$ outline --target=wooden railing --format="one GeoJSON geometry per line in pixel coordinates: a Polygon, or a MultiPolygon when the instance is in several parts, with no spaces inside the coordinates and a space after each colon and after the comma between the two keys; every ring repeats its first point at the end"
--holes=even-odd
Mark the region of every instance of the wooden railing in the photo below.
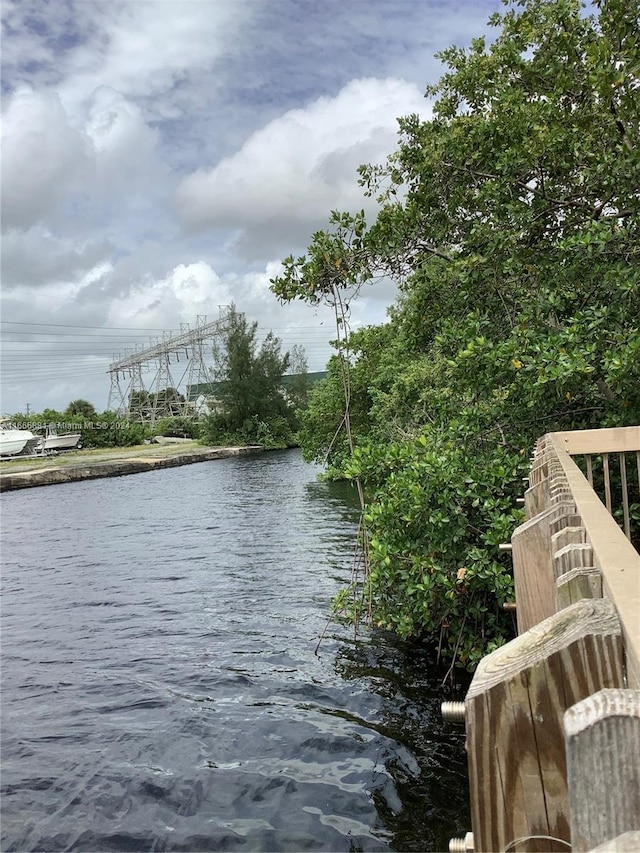
{"type": "Polygon", "coordinates": [[[464,703],[471,799],[472,833],[451,842],[451,850],[515,853],[555,853],[559,851],[640,851],[640,556],[631,543],[634,509],[640,500],[640,427],[546,434],[536,446],[524,501],[527,520],[514,531],[511,542],[515,582],[518,637],[481,660],[464,703]],[[585,476],[572,457],[584,457],[585,476]],[[603,490],[604,505],[595,491],[598,486],[603,490]]]}
{"type": "Polygon", "coordinates": [[[590,486],[595,489],[604,500],[607,510],[612,514],[616,508],[616,491],[612,486],[612,473],[618,472],[620,499],[617,503],[617,509],[621,510],[623,527],[626,537],[631,539],[631,497],[635,494],[636,502],[640,497],[640,456],[638,426],[629,428],[575,431],[550,434],[549,438],[555,441],[558,449],[562,448],[573,458],[584,459],[584,469],[590,486]],[[601,491],[594,482],[598,473],[600,468],[602,484],[601,491]]]}

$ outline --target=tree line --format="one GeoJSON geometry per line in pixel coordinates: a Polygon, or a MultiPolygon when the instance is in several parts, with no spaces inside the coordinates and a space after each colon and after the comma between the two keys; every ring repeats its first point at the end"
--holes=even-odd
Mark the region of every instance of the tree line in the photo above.
{"type": "Polygon", "coordinates": [[[196,439],[207,445],[259,445],[270,448],[284,448],[298,445],[299,415],[306,405],[310,381],[304,349],[295,345],[291,351],[282,352],[281,341],[270,331],[259,345],[257,322],[249,322],[244,314],[232,304],[214,342],[211,381],[205,389],[205,413],[198,415],[194,405],[192,412],[185,415],[187,400],[176,388],[166,388],[156,391],[132,390],[129,401],[131,414],[126,422],[120,414],[110,411],[99,414],[90,402],[80,399],[71,402],[63,412],[50,409],[29,416],[17,415],[13,419],[35,428],[50,424],[80,423],[83,447],[88,448],[131,446],[152,440],[154,436],[171,436],[196,439]],[[152,411],[155,417],[153,424],[148,417],[152,411]]]}
{"type": "MultiPolygon", "coordinates": [[[[327,228],[315,234],[304,256],[285,258],[283,273],[272,280],[272,291],[283,301],[325,302],[336,308],[339,330],[348,322],[348,306],[364,285],[391,276],[399,291],[386,323],[339,336],[326,380],[313,390],[299,431],[305,458],[327,462],[329,475],[356,480],[364,496],[363,574],[335,602],[336,609],[409,637],[422,637],[436,646],[442,658],[472,669],[483,654],[510,638],[513,622],[501,606],[514,596],[510,562],[498,549],[523,517],[516,507],[534,440],[547,431],[635,424],[640,420],[640,153],[640,20],[634,0],[596,0],[587,15],[578,0],[520,0],[490,19],[496,39],[475,38],[467,50],[452,46],[440,55],[446,72],[426,93],[433,101],[433,118],[401,117],[397,147],[382,165],[362,165],[358,177],[365,193],[378,201],[376,217],[333,211],[327,228]]],[[[631,515],[640,523],[640,505],[634,504],[631,515]]]]}

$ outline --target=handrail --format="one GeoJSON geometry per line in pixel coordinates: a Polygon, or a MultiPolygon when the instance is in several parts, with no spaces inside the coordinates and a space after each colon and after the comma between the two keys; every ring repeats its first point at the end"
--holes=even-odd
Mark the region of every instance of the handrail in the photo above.
{"type": "Polygon", "coordinates": [[[630,428],[548,433],[537,441],[524,498],[526,520],[513,531],[511,540],[518,636],[481,659],[465,698],[464,708],[446,709],[448,718],[464,718],[470,782],[472,833],[451,842],[450,850],[505,851],[558,853],[618,849],[618,841],[640,826],[640,802],[630,794],[640,787],[640,557],[631,540],[631,523],[636,484],[640,493],[640,426],[630,428]],[[638,460],[638,482],[627,464],[629,453],[638,460]],[[572,457],[586,455],[586,476],[572,457]],[[594,488],[594,479],[603,492],[604,504],[594,488]],[[625,533],[612,513],[622,516],[625,533]],[[602,456],[602,468],[593,459],[602,456]]]}
{"type": "MultiPolygon", "coordinates": [[[[613,443],[607,438],[601,444],[593,442],[595,430],[589,431],[588,441],[579,441],[574,438],[575,433],[553,433],[546,436],[546,448],[553,448],[558,461],[586,533],[587,542],[591,545],[595,564],[602,576],[603,592],[613,603],[619,615],[626,650],[628,687],[640,688],[640,556],[625,536],[569,454],[588,452],[594,453],[605,452],[601,447],[611,447],[613,443]]],[[[640,447],[640,426],[624,429],[625,451],[637,451],[640,447]]],[[[619,441],[616,447],[616,452],[623,443],[619,441]]],[[[605,430],[609,434],[617,431],[605,430]]]]}
{"type": "Polygon", "coordinates": [[[629,427],[570,431],[548,433],[547,437],[554,440],[558,445],[572,456],[583,454],[599,454],[623,452],[640,452],[640,426],[633,426],[629,427]]]}
{"type": "Polygon", "coordinates": [[[566,451],[571,457],[584,456],[586,475],[590,486],[594,489],[594,457],[601,458],[604,495],[604,501],[607,509],[612,515],[614,511],[614,496],[612,492],[612,465],[618,468],[621,493],[622,523],[627,538],[631,540],[631,520],[630,483],[637,478],[638,488],[638,499],[640,499],[640,427],[610,428],[598,430],[572,431],[551,433],[541,439],[539,448],[544,446],[545,441],[553,439],[557,452],[566,451]],[[635,476],[628,468],[628,454],[635,454],[635,476]]]}
{"type": "Polygon", "coordinates": [[[640,452],[640,426],[634,427],[611,427],[607,429],[581,429],[564,432],[553,432],[547,433],[548,437],[554,439],[571,456],[576,456],[581,453],[613,453],[640,452]]]}

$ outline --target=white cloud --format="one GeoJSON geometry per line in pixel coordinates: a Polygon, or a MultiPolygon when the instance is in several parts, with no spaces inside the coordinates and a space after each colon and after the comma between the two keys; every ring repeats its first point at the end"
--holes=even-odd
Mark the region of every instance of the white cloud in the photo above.
{"type": "Polygon", "coordinates": [[[113,300],[109,309],[108,324],[115,326],[163,327],[169,329],[179,328],[180,323],[193,321],[198,314],[217,314],[219,305],[230,303],[232,298],[229,288],[210,265],[202,260],[193,263],[178,265],[161,278],[144,277],[130,287],[128,293],[113,300]]]}
{"type": "Polygon", "coordinates": [[[80,188],[90,172],[90,160],[85,139],[69,122],[58,96],[51,92],[36,92],[27,87],[21,87],[10,97],[3,121],[3,154],[2,221],[3,231],[11,228],[28,229],[54,211],[68,193],[80,188]]]}
{"type": "MultiPolygon", "coordinates": [[[[111,247],[104,241],[92,240],[86,241],[58,238],[39,225],[27,231],[11,230],[2,237],[2,282],[4,291],[24,288],[28,290],[42,286],[81,281],[84,275],[97,264],[102,262],[110,255],[111,247]]],[[[33,292],[24,294],[26,298],[33,298],[33,292]]]]}
{"type": "Polygon", "coordinates": [[[328,341],[335,336],[335,322],[331,310],[324,306],[310,306],[298,302],[281,306],[270,292],[270,280],[282,269],[279,262],[269,262],[261,270],[221,275],[206,261],[201,260],[193,263],[177,265],[158,278],[143,277],[130,287],[126,295],[110,300],[105,326],[147,329],[151,327],[177,331],[182,323],[193,324],[198,315],[205,315],[209,321],[217,320],[221,308],[234,302],[238,310],[245,313],[249,321],[258,320],[258,341],[272,329],[282,341],[283,351],[297,344],[306,347],[310,369],[322,370],[331,352],[328,341]]]}
{"type": "Polygon", "coordinates": [[[175,231],[175,225],[170,223],[176,179],[162,158],[159,148],[159,132],[146,122],[138,105],[111,88],[101,87],[94,92],[89,104],[86,123],[83,128],[90,144],[94,165],[95,180],[88,189],[87,216],[93,228],[99,228],[112,243],[122,249],[132,251],[138,246],[143,235],[147,239],[175,231]]]}
{"type": "MultiPolygon", "coordinates": [[[[175,117],[181,113],[174,101],[175,89],[188,80],[194,70],[211,69],[226,50],[234,32],[252,14],[252,3],[199,2],[195,0],[136,0],[136,2],[99,4],[96,22],[101,32],[101,45],[82,46],[72,53],[67,66],[68,76],[61,88],[62,101],[76,108],[90,99],[98,88],[106,86],[131,99],[144,99],[146,114],[155,117],[175,117]]],[[[81,11],[86,4],[77,3],[81,11]]]]}
{"type": "MultiPolygon", "coordinates": [[[[335,328],[328,310],[296,303],[282,307],[269,291],[269,280],[277,271],[276,259],[305,249],[314,230],[325,226],[330,209],[369,209],[355,172],[361,162],[381,162],[395,147],[397,115],[429,112],[421,88],[438,77],[434,51],[481,33],[486,14],[500,7],[500,0],[462,0],[450,8],[437,0],[321,3],[245,0],[3,0],[3,229],[3,322],[57,324],[63,328],[130,327],[140,330],[174,329],[202,314],[215,319],[219,306],[234,300],[247,317],[282,336],[284,347],[310,342],[310,366],[323,366],[335,328]]],[[[19,357],[13,363],[19,381],[9,383],[15,406],[24,404],[24,382],[35,406],[83,396],[100,401],[106,381],[103,368],[94,367],[95,395],[82,383],[80,357],[69,367],[61,351],[62,332],[54,334],[42,361],[50,372],[26,372],[19,357]],[[70,379],[56,391],[60,367],[77,372],[77,391],[70,379]]],[[[353,324],[384,320],[384,306],[394,297],[392,281],[366,288],[353,308],[353,324]]],[[[40,334],[35,331],[31,362],[41,361],[40,334]]],[[[91,348],[73,344],[88,366],[91,348]]]]}
{"type": "MultiPolygon", "coordinates": [[[[95,92],[88,106],[85,120],[73,127],[56,93],[20,88],[9,98],[3,125],[2,231],[39,229],[56,239],[75,238],[81,245],[74,249],[77,254],[87,242],[109,242],[116,248],[131,250],[140,242],[175,232],[177,227],[171,223],[175,179],[158,150],[158,131],[147,125],[138,106],[112,89],[103,86],[95,92]]],[[[25,277],[35,279],[38,275],[25,269],[25,277]]],[[[32,263],[42,268],[41,258],[34,256],[32,263]]]]}
{"type": "Polygon", "coordinates": [[[113,190],[116,181],[120,190],[124,188],[130,191],[133,185],[146,183],[145,178],[151,170],[157,171],[160,165],[156,153],[158,133],[146,124],[138,106],[111,88],[101,87],[95,91],[90,104],[86,132],[93,146],[98,167],[99,178],[113,190]]]}
{"type": "Polygon", "coordinates": [[[187,225],[193,229],[218,228],[244,230],[243,244],[261,243],[268,239],[272,247],[281,247],[287,238],[295,245],[296,238],[310,236],[311,230],[325,222],[330,209],[358,209],[365,206],[362,190],[357,183],[356,167],[363,162],[381,162],[393,150],[397,127],[397,116],[412,112],[428,113],[428,106],[416,86],[401,80],[369,78],[350,82],[333,98],[320,98],[305,109],[291,110],[254,133],[234,156],[223,160],[212,170],[199,169],[183,180],[178,191],[178,205],[187,225]]]}

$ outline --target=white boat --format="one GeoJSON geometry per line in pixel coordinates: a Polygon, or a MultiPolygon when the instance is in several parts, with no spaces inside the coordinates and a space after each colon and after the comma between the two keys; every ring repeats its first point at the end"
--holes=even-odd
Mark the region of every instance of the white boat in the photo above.
{"type": "Polygon", "coordinates": [[[15,456],[36,447],[39,442],[39,437],[28,430],[13,429],[0,426],[0,456],[15,456]]]}
{"type": "Polygon", "coordinates": [[[46,453],[56,451],[64,451],[76,449],[80,449],[81,445],[81,433],[72,433],[58,434],[55,429],[47,426],[45,434],[40,440],[40,451],[46,453]]]}

